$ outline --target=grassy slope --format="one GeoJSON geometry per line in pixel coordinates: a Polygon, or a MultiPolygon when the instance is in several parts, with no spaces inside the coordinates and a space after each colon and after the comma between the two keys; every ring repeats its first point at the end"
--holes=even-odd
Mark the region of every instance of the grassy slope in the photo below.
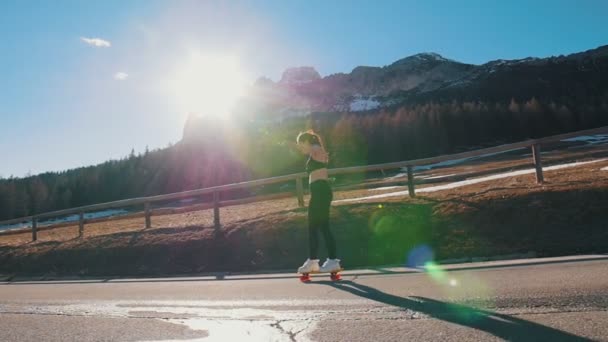
{"type": "MultiPolygon", "coordinates": [[[[535,251],[540,256],[608,252],[608,171],[599,171],[608,161],[546,173],[547,184],[540,186],[535,184],[533,175],[514,177],[421,196],[417,199],[399,198],[376,203],[360,203],[334,206],[332,210],[332,228],[337,238],[340,256],[345,267],[408,263],[409,254],[417,247],[428,246],[437,259],[487,256],[535,251]]],[[[0,237],[0,274],[123,275],[147,275],[176,274],[219,271],[245,271],[267,269],[295,269],[307,255],[306,209],[297,208],[294,199],[272,201],[222,209],[223,228],[217,236],[211,226],[212,218],[210,210],[152,218],[155,227],[145,230],[140,218],[87,225],[85,239],[76,239],[77,227],[60,228],[41,233],[38,243],[29,243],[29,234],[0,237]]],[[[350,192],[349,196],[361,195],[366,191],[350,192]]]]}

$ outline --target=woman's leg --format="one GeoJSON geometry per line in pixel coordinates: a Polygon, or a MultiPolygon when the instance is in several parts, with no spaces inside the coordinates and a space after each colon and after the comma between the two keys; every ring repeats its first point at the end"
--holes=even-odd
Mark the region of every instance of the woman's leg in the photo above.
{"type": "Polygon", "coordinates": [[[330,214],[331,202],[333,199],[333,194],[329,184],[325,183],[323,186],[323,201],[322,205],[319,209],[319,227],[324,237],[325,244],[327,248],[328,254],[329,259],[336,259],[336,244],[335,239],[330,229],[329,220],[330,214]]]}
{"type": "Polygon", "coordinates": [[[315,195],[314,191],[311,186],[311,198],[309,202],[308,211],[309,238],[309,259],[318,259],[318,237],[319,233],[318,214],[318,202],[315,195]]]}
{"type": "Polygon", "coordinates": [[[336,253],[336,243],[333,235],[330,229],[329,228],[329,224],[328,220],[319,226],[324,236],[325,243],[327,247],[329,260],[330,259],[335,259],[337,258],[336,253]]]}

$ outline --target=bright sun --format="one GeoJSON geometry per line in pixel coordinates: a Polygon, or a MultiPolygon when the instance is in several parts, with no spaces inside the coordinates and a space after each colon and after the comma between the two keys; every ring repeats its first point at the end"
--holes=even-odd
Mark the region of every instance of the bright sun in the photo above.
{"type": "Polygon", "coordinates": [[[191,54],[177,65],[168,83],[175,102],[183,112],[194,113],[200,115],[222,117],[229,113],[235,104],[236,100],[243,95],[246,85],[246,79],[237,59],[231,56],[208,55],[197,52],[191,54]]]}

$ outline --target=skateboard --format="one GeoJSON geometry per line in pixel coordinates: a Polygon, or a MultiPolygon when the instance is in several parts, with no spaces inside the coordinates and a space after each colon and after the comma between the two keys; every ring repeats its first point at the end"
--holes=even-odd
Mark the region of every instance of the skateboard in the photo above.
{"type": "MultiPolygon", "coordinates": [[[[311,274],[319,274],[324,272],[313,272],[311,273],[299,273],[298,272],[300,281],[306,283],[311,281],[311,274]]],[[[344,270],[342,268],[339,270],[334,272],[330,272],[330,279],[333,281],[337,281],[341,280],[341,277],[340,272],[344,270]]]]}

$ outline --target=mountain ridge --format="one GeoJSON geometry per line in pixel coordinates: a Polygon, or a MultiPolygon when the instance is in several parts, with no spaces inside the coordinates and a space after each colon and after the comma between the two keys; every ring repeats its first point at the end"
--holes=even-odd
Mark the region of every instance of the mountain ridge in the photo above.
{"type": "MultiPolygon", "coordinates": [[[[547,93],[562,93],[548,90],[548,88],[563,87],[558,80],[544,86],[531,79],[530,75],[543,75],[551,72],[562,75],[567,74],[575,78],[592,69],[604,73],[604,66],[608,57],[608,45],[603,45],[596,48],[570,54],[540,58],[536,57],[528,57],[520,59],[502,59],[492,60],[482,64],[469,64],[450,59],[434,52],[424,52],[405,57],[385,66],[358,66],[352,69],[350,73],[335,73],[322,77],[313,66],[288,68],[277,83],[266,77],[260,78],[252,88],[250,96],[241,103],[240,113],[253,112],[248,114],[273,113],[277,118],[315,112],[344,112],[371,111],[405,103],[415,103],[432,100],[451,100],[462,97],[469,99],[475,98],[475,92],[484,87],[496,88],[501,85],[494,82],[501,79],[509,84],[528,83],[535,83],[538,89],[530,91],[529,98],[547,93]],[[362,101],[368,105],[361,106],[362,101]]],[[[523,96],[522,92],[510,87],[499,96],[495,95],[487,97],[493,100],[499,99],[503,100],[523,96]]],[[[485,93],[481,92],[481,98],[485,98],[485,93]]]]}

